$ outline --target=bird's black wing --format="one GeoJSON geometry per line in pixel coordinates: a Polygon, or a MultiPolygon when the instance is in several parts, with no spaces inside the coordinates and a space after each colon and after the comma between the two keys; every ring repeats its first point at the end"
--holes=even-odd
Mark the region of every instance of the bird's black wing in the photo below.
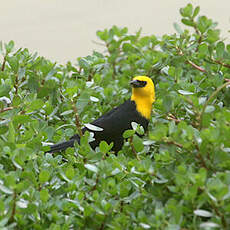
{"type": "MultiPolygon", "coordinates": [[[[142,116],[140,114],[136,109],[136,105],[134,101],[128,100],[119,106],[106,113],[91,123],[91,124],[99,127],[103,129],[102,131],[92,131],[85,127],[82,130],[83,134],[87,130],[94,133],[95,140],[89,143],[94,150],[99,144],[104,139],[109,145],[112,141],[114,144],[112,151],[118,152],[122,148],[123,142],[123,132],[128,129],[131,129],[131,122],[136,122],[143,126],[146,131],[148,124],[148,120],[142,116]]],[[[67,141],[51,146],[51,150],[48,152],[56,152],[64,150],[69,147],[73,147],[75,141],[80,142],[80,138],[78,134],[73,135],[68,142],[67,141]]]]}
{"type": "MultiPolygon", "coordinates": [[[[136,122],[143,126],[146,131],[148,124],[148,120],[142,116],[140,114],[136,109],[136,105],[134,101],[132,101],[128,100],[119,106],[115,108],[109,112],[103,115],[91,123],[92,124],[96,126],[100,127],[104,130],[102,131],[94,131],[94,135],[95,141],[94,141],[90,143],[92,147],[93,148],[94,148],[99,145],[100,141],[104,140],[108,143],[109,143],[113,142],[114,144],[113,150],[116,152],[120,150],[123,144],[123,132],[128,129],[131,129],[131,122],[136,122]]],[[[89,130],[86,128],[82,131],[89,130]]]]}

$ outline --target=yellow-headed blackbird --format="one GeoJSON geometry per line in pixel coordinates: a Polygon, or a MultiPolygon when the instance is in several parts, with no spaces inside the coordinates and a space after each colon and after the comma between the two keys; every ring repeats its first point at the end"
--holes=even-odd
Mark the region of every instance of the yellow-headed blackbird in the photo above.
{"type": "MultiPolygon", "coordinates": [[[[146,131],[149,121],[151,114],[152,104],[155,100],[155,94],[154,85],[152,81],[149,77],[145,76],[138,76],[133,78],[133,79],[130,83],[132,86],[132,93],[131,100],[128,100],[119,106],[106,113],[91,123],[93,125],[101,128],[101,131],[93,131],[86,127],[82,128],[82,134],[86,131],[93,132],[95,141],[90,142],[90,146],[94,149],[99,145],[102,140],[106,141],[109,145],[113,141],[113,146],[112,151],[118,152],[122,148],[124,140],[123,141],[123,136],[124,130],[131,129],[131,123],[135,122],[143,126],[144,130],[146,131]]],[[[52,145],[50,150],[47,152],[56,152],[64,150],[69,147],[73,147],[75,141],[80,142],[80,138],[78,133],[70,138],[70,140],[58,144],[52,145]]]]}

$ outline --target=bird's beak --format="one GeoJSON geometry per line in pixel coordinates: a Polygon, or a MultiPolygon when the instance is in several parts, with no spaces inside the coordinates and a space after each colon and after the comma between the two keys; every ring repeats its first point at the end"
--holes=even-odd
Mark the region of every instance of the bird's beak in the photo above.
{"type": "Polygon", "coordinates": [[[141,87],[139,85],[139,81],[135,80],[131,80],[130,83],[132,86],[132,87],[136,88],[137,87],[141,87]]]}
{"type": "Polygon", "coordinates": [[[148,83],[144,81],[135,80],[131,80],[133,81],[130,81],[130,85],[131,84],[133,88],[139,88],[143,87],[148,83]]]}

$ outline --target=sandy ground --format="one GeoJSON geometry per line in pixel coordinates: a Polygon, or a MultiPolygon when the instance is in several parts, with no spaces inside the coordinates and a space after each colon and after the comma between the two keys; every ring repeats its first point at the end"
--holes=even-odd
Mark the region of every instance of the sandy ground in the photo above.
{"type": "Polygon", "coordinates": [[[201,15],[205,15],[219,23],[219,27],[222,31],[222,37],[225,38],[229,37],[230,23],[230,0],[196,0],[191,1],[181,0],[141,0],[46,0],[0,0],[0,29],[1,27],[0,39],[4,42],[11,40],[15,41],[17,47],[22,47],[29,48],[31,52],[37,51],[40,55],[61,63],[68,61],[75,61],[77,57],[91,54],[93,50],[103,51],[101,47],[92,41],[97,41],[96,31],[111,27],[112,25],[127,26],[130,32],[134,32],[141,28],[144,34],[151,34],[160,35],[174,32],[173,22],[180,22],[179,8],[183,7],[190,2],[195,6],[201,5],[201,15]]]}

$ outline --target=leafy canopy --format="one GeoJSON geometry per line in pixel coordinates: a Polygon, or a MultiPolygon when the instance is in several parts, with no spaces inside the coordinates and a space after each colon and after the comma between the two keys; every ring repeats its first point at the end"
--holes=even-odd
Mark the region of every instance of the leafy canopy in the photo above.
{"type": "MultiPolygon", "coordinates": [[[[105,53],[96,52],[84,58],[78,58],[76,66],[69,62],[63,66],[31,53],[26,49],[15,50],[13,41],[0,45],[2,60],[0,64],[0,204],[0,229],[163,229],[227,229],[230,224],[230,91],[230,46],[221,39],[217,24],[205,16],[199,16],[200,9],[189,4],[180,10],[185,30],[179,24],[173,23],[177,33],[160,37],[154,35],[142,36],[140,30],[135,34],[129,34],[127,28],[114,27],[101,31],[97,31],[97,35],[105,47],[105,53]],[[65,153],[53,155],[43,153],[50,148],[43,143],[55,143],[67,139],[79,131],[82,125],[90,122],[105,112],[118,105],[130,97],[129,80],[136,75],[147,75],[153,78],[156,88],[157,99],[154,106],[148,134],[143,138],[139,138],[132,129],[123,133],[127,141],[118,156],[109,153],[112,146],[103,141],[95,152],[89,147],[88,142],[92,137],[88,132],[81,139],[81,144],[72,149],[68,149],[65,153]]],[[[133,123],[134,130],[142,135],[142,128],[133,123]]]]}

